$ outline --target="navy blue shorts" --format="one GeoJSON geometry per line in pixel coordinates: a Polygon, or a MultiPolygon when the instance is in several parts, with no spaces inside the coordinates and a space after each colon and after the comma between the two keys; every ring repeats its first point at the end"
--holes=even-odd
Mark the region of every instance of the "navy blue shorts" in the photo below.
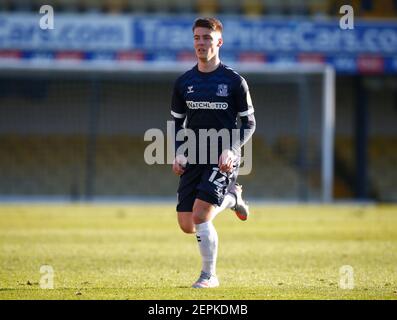
{"type": "Polygon", "coordinates": [[[236,182],[239,168],[238,164],[235,165],[233,171],[228,173],[220,172],[217,164],[187,164],[185,171],[180,177],[180,180],[178,190],[178,203],[176,208],[177,212],[192,212],[193,206],[195,199],[199,199],[218,206],[222,204],[224,197],[231,185],[232,185],[236,182]]]}

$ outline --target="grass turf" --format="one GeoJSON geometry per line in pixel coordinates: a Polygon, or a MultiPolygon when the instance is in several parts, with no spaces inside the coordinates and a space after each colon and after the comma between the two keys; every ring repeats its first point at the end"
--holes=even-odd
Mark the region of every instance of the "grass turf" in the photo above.
{"type": "Polygon", "coordinates": [[[221,214],[215,220],[220,242],[217,272],[221,283],[219,288],[208,290],[191,289],[190,285],[198,276],[201,264],[195,236],[183,234],[177,226],[174,206],[166,205],[141,206],[127,205],[33,205],[0,205],[0,299],[219,299],[397,299],[397,206],[252,206],[252,215],[247,222],[240,222],[229,209],[221,214]],[[354,289],[341,289],[339,269],[344,265],[351,265],[354,271],[354,289]],[[54,272],[54,289],[41,289],[39,283],[42,276],[39,268],[43,265],[52,265],[54,272]]]}

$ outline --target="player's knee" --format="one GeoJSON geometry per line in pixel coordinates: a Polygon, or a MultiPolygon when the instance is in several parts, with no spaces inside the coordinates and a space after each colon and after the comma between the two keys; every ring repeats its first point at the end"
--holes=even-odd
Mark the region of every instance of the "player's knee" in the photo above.
{"type": "Polygon", "coordinates": [[[193,223],[195,224],[199,224],[203,223],[207,221],[205,217],[207,216],[203,214],[200,212],[195,213],[197,214],[193,213],[192,219],[193,217],[193,223]]]}
{"type": "Polygon", "coordinates": [[[196,231],[194,225],[188,224],[190,225],[186,224],[180,224],[180,227],[183,232],[189,234],[195,233],[196,231]]]}
{"type": "Polygon", "coordinates": [[[178,211],[178,223],[180,227],[180,228],[183,232],[188,234],[195,233],[195,227],[193,222],[192,215],[191,213],[179,213],[178,211]]]}
{"type": "Polygon", "coordinates": [[[213,211],[215,207],[211,204],[201,200],[196,200],[196,201],[193,207],[192,219],[194,224],[200,224],[210,220],[213,211]]]}

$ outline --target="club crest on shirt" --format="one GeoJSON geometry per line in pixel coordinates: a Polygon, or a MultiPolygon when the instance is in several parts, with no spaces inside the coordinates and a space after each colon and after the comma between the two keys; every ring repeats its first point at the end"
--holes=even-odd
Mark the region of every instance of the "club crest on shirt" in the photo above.
{"type": "Polygon", "coordinates": [[[218,84],[218,88],[216,94],[217,96],[221,96],[224,97],[228,96],[228,86],[225,84],[218,84]]]}

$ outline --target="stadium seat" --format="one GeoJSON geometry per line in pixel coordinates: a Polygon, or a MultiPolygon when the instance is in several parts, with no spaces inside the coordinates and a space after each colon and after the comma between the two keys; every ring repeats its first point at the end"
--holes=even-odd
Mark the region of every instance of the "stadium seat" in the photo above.
{"type": "Polygon", "coordinates": [[[369,149],[369,164],[371,181],[380,200],[385,201],[397,201],[397,174],[395,169],[397,164],[397,142],[394,137],[382,136],[378,136],[370,138],[369,149]]]}
{"type": "Polygon", "coordinates": [[[270,15],[279,16],[285,14],[287,10],[286,7],[286,1],[284,0],[268,0],[264,1],[264,7],[263,9],[266,15],[270,15]]]}
{"type": "MultiPolygon", "coordinates": [[[[397,201],[397,176],[395,168],[397,164],[397,142],[393,137],[381,136],[373,136],[369,138],[368,151],[368,170],[370,189],[376,196],[379,201],[397,201]]],[[[335,141],[336,157],[342,161],[353,179],[355,172],[355,158],[353,144],[353,139],[349,137],[336,137],[335,141]]]]}
{"type": "Polygon", "coordinates": [[[76,12],[81,10],[82,6],[81,1],[79,0],[58,0],[58,6],[63,9],[60,9],[64,12],[76,12]]]}
{"type": "Polygon", "coordinates": [[[179,13],[183,13],[185,14],[194,12],[194,6],[195,0],[169,0],[168,3],[169,3],[169,7],[171,12],[179,13]]]}
{"type": "MultiPolygon", "coordinates": [[[[79,2],[78,0],[78,5],[79,11],[90,12],[101,12],[104,10],[105,6],[105,0],[80,0],[79,2]]],[[[117,0],[114,2],[116,3],[119,1],[117,0]]]]}
{"type": "Polygon", "coordinates": [[[216,14],[218,11],[218,1],[216,0],[196,0],[196,9],[199,15],[209,15],[216,14]]]}
{"type": "Polygon", "coordinates": [[[170,11],[171,9],[170,4],[168,1],[158,0],[146,0],[148,8],[150,12],[159,13],[166,13],[170,11]]]}
{"type": "Polygon", "coordinates": [[[347,169],[350,175],[352,175],[354,171],[355,164],[354,163],[354,153],[353,140],[349,137],[338,136],[335,140],[335,149],[336,157],[340,159],[344,164],[344,165],[347,169]]]}
{"type": "Polygon", "coordinates": [[[346,0],[329,0],[329,6],[330,14],[334,16],[340,16],[340,8],[344,5],[351,5],[353,8],[355,16],[360,16],[361,14],[361,0],[351,0],[347,2],[346,0]]]}
{"type": "Polygon", "coordinates": [[[170,189],[173,183],[173,179],[159,179],[159,177],[168,175],[172,178],[171,167],[166,165],[158,165],[148,166],[144,161],[143,156],[146,145],[140,137],[118,135],[109,137],[104,136],[98,137],[96,161],[96,167],[95,192],[100,195],[122,195],[126,196],[131,195],[173,195],[176,189],[170,189]]]}
{"type": "MultiPolygon", "coordinates": [[[[47,3],[43,3],[43,1],[35,0],[30,0],[29,2],[30,10],[28,11],[38,12],[41,7],[42,6],[46,4],[48,4],[47,3]]],[[[52,3],[48,3],[54,8],[56,4],[57,3],[52,3]]],[[[29,1],[24,1],[27,2],[29,1]]]]}
{"type": "Polygon", "coordinates": [[[250,16],[258,16],[262,15],[263,11],[263,4],[262,0],[243,0],[242,3],[242,10],[245,15],[250,16]]]}
{"type": "Polygon", "coordinates": [[[14,135],[2,136],[1,141],[0,153],[8,154],[7,158],[3,156],[0,162],[0,171],[4,170],[1,176],[6,178],[0,180],[0,190],[5,194],[34,195],[32,194],[51,195],[55,194],[62,195],[69,194],[73,188],[81,190],[84,177],[85,145],[80,137],[41,136],[35,135],[24,136],[14,135]]]}
{"type": "MultiPolygon", "coordinates": [[[[297,167],[292,164],[285,158],[274,151],[274,148],[267,144],[262,138],[254,137],[253,142],[253,166],[251,174],[246,176],[239,176],[238,180],[244,185],[245,183],[248,187],[250,196],[255,197],[259,197],[267,199],[278,198],[288,200],[297,199],[299,195],[299,183],[300,179],[297,167]]],[[[309,193],[314,194],[316,190],[309,185],[309,193]]]]}
{"type": "Polygon", "coordinates": [[[105,12],[117,14],[125,12],[127,9],[127,0],[105,0],[104,3],[104,10],[105,12]]]}
{"type": "Polygon", "coordinates": [[[324,17],[329,15],[330,13],[330,2],[329,0],[325,1],[311,0],[309,0],[307,6],[308,4],[308,10],[310,14],[310,15],[315,16],[324,17]]]}
{"type": "Polygon", "coordinates": [[[9,0],[3,0],[5,1],[0,1],[0,12],[5,12],[11,10],[11,5],[9,0]]]}
{"type": "Polygon", "coordinates": [[[8,3],[8,8],[14,11],[25,12],[29,12],[34,10],[34,7],[32,2],[31,1],[21,0],[13,0],[8,3]]]}
{"type": "MultiPolygon", "coordinates": [[[[55,13],[64,11],[64,9],[63,2],[64,4],[65,0],[55,0],[51,1],[35,0],[31,0],[32,5],[32,9],[34,12],[38,12],[40,8],[44,5],[51,5],[53,8],[55,13]]],[[[74,0],[70,1],[73,5],[73,1],[74,0]]]]}
{"type": "Polygon", "coordinates": [[[353,197],[354,196],[351,188],[349,184],[337,174],[335,174],[334,179],[333,195],[335,199],[349,199],[353,197]]]}
{"type": "Polygon", "coordinates": [[[148,5],[146,0],[128,0],[127,6],[127,10],[132,12],[133,13],[143,13],[148,11],[148,5]]]}
{"type": "MultiPolygon", "coordinates": [[[[0,182],[0,190],[2,194],[38,194],[57,195],[68,194],[75,197],[81,196],[85,193],[87,154],[87,137],[76,135],[71,136],[59,135],[44,136],[36,135],[24,136],[8,134],[0,136],[0,171],[2,178],[0,182]]],[[[147,166],[142,156],[147,143],[139,137],[123,135],[99,136],[96,146],[94,190],[98,195],[141,195],[174,196],[177,180],[172,178],[171,165],[159,165],[147,166]],[[170,179],[158,179],[169,175],[170,179]]],[[[274,149],[263,140],[255,137],[253,144],[253,170],[250,175],[238,177],[240,182],[247,185],[251,197],[294,199],[298,198],[301,181],[298,167],[291,162],[290,151],[286,150],[280,153],[280,146],[274,149]]],[[[381,137],[373,137],[369,146],[370,163],[369,174],[371,185],[379,200],[388,201],[397,200],[397,174],[395,170],[397,159],[397,142],[395,138],[381,137]]],[[[354,163],[352,155],[352,138],[336,137],[336,155],[351,164],[351,173],[354,174],[354,163]]],[[[309,185],[308,193],[311,198],[320,192],[318,174],[314,173],[307,177],[309,185]]],[[[335,196],[339,197],[351,195],[351,191],[345,182],[335,178],[335,196]]],[[[290,148],[296,151],[296,144],[292,138],[283,137],[283,148],[290,148]]]]}
{"type": "Polygon", "coordinates": [[[288,161],[292,163],[299,163],[302,156],[305,158],[308,163],[314,163],[318,162],[321,155],[321,149],[318,141],[317,143],[314,139],[310,139],[309,138],[302,150],[301,143],[299,137],[295,136],[281,136],[276,139],[275,146],[275,150],[288,161]],[[306,152],[302,155],[301,152],[306,152]]]}
{"type": "Polygon", "coordinates": [[[225,14],[241,14],[242,8],[241,0],[218,0],[219,8],[220,13],[225,14]]]}
{"type": "Polygon", "coordinates": [[[383,1],[375,0],[364,0],[360,2],[362,3],[360,8],[361,12],[361,16],[369,18],[388,18],[395,17],[397,12],[396,3],[394,0],[381,0],[383,1]]]}

